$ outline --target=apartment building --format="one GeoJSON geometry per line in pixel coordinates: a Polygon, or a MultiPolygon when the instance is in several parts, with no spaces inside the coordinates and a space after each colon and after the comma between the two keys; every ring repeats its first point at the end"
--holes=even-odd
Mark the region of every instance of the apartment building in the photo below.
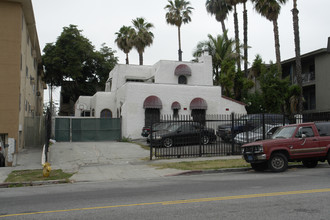
{"type": "MultiPolygon", "coordinates": [[[[304,105],[304,113],[311,113],[330,112],[330,101],[329,97],[330,91],[330,36],[328,39],[328,44],[326,48],[322,48],[305,54],[301,55],[302,72],[303,86],[303,95],[305,100],[304,105]]],[[[297,79],[295,75],[295,58],[292,58],[281,62],[282,66],[283,77],[290,76],[291,82],[296,85],[297,79]]]]}
{"type": "Polygon", "coordinates": [[[41,63],[41,56],[33,9],[31,0],[1,0],[0,3],[0,91],[0,135],[7,145],[9,139],[15,139],[15,151],[24,148],[24,122],[26,117],[30,117],[41,116],[43,112],[43,90],[47,87],[42,80],[43,69],[41,63]]]}

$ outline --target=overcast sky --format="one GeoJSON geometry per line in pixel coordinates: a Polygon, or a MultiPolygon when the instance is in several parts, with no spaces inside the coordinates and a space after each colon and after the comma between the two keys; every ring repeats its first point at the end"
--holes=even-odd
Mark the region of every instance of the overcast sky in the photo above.
{"type": "MultiPolygon", "coordinates": [[[[123,25],[131,25],[132,18],[143,17],[149,22],[154,24],[154,41],[151,47],[146,48],[144,55],[144,64],[152,65],[159,60],[178,60],[178,50],[177,27],[166,24],[164,7],[168,4],[168,0],[126,0],[122,1],[108,0],[32,0],[41,50],[43,49],[46,43],[55,42],[65,26],[73,24],[78,26],[84,36],[88,38],[98,50],[103,42],[117,52],[116,54],[119,58],[119,63],[125,63],[125,54],[119,50],[114,42],[116,34],[123,25]]],[[[330,5],[330,0],[298,0],[301,49],[302,54],[322,48],[327,48],[327,40],[330,35],[330,17],[329,13],[330,5]]],[[[192,57],[192,52],[199,41],[206,40],[208,34],[215,36],[222,33],[221,25],[215,18],[207,13],[205,7],[205,0],[190,0],[191,5],[194,9],[191,22],[181,27],[182,39],[183,61],[191,61],[192,57]]],[[[273,24],[255,12],[252,5],[248,2],[248,43],[250,47],[249,52],[249,61],[252,62],[256,54],[260,54],[265,62],[275,59],[273,24]]],[[[282,60],[294,57],[294,44],[292,18],[291,10],[294,3],[290,0],[283,7],[278,21],[279,25],[280,43],[282,60]]],[[[234,38],[233,14],[230,14],[226,22],[229,33],[229,37],[234,38]]],[[[238,5],[240,39],[243,41],[243,22],[242,15],[243,7],[238,5]]],[[[138,64],[138,54],[134,48],[129,54],[130,64],[138,64]]]]}

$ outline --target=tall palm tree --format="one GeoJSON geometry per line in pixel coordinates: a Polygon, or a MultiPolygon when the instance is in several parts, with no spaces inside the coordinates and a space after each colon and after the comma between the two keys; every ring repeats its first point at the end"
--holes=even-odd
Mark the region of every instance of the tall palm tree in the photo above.
{"type": "Polygon", "coordinates": [[[281,8],[281,4],[285,4],[288,0],[252,0],[253,4],[254,2],[254,7],[258,13],[259,13],[267,19],[272,22],[273,22],[274,32],[275,47],[276,57],[277,68],[279,73],[281,74],[282,72],[281,63],[280,47],[279,38],[278,21],[277,23],[278,18],[281,8]]]}
{"type": "Polygon", "coordinates": [[[178,27],[178,36],[179,48],[178,53],[179,57],[179,61],[182,61],[181,39],[181,32],[180,34],[181,25],[184,24],[188,23],[192,20],[190,16],[192,12],[193,9],[190,5],[189,7],[190,3],[189,1],[181,0],[168,0],[169,5],[166,5],[164,9],[165,9],[169,12],[166,13],[166,22],[171,25],[174,25],[178,27]]]}
{"type": "MultiPolygon", "coordinates": [[[[230,11],[232,11],[232,6],[228,4],[227,4],[226,0],[206,0],[206,2],[205,4],[207,12],[211,14],[211,15],[215,15],[216,20],[219,22],[221,22],[223,34],[224,33],[226,32],[226,27],[224,22],[227,18],[230,11]]],[[[227,36],[226,34],[225,36],[227,36]]]]}
{"type": "Polygon", "coordinates": [[[298,18],[299,11],[297,8],[297,0],[293,0],[293,7],[292,11],[293,17],[294,37],[295,46],[295,50],[296,58],[295,56],[296,66],[296,74],[298,86],[300,87],[300,91],[298,105],[298,113],[302,113],[303,109],[303,98],[302,79],[302,70],[300,52],[300,44],[299,25],[299,16],[298,18]]]}
{"type": "Polygon", "coordinates": [[[204,52],[208,52],[208,54],[212,56],[214,83],[215,85],[219,85],[220,81],[220,76],[222,73],[225,74],[221,69],[222,63],[229,60],[233,60],[236,58],[236,54],[234,48],[234,42],[232,39],[228,39],[227,34],[227,30],[223,35],[219,35],[215,37],[209,34],[208,36],[208,40],[199,42],[196,47],[196,48],[193,53],[194,58],[195,57],[200,57],[204,52]]]}
{"type": "MultiPolygon", "coordinates": [[[[236,53],[239,54],[240,54],[240,49],[239,32],[238,18],[237,13],[237,4],[242,2],[244,0],[226,0],[227,4],[233,6],[234,10],[234,21],[235,37],[236,53]]],[[[237,56],[237,60],[236,62],[237,66],[237,70],[240,71],[241,69],[241,63],[240,56],[237,56]]]]}
{"type": "Polygon", "coordinates": [[[154,36],[153,33],[149,30],[155,26],[151,23],[148,23],[144,18],[140,17],[141,18],[137,18],[134,20],[132,20],[133,25],[135,29],[135,34],[133,42],[134,42],[134,46],[137,50],[139,55],[139,65],[143,65],[143,54],[146,47],[152,45],[154,36]]]}
{"type": "Polygon", "coordinates": [[[117,37],[115,40],[119,49],[123,51],[126,55],[126,64],[129,64],[129,60],[128,55],[131,50],[133,47],[133,40],[135,33],[134,29],[132,27],[128,26],[122,26],[119,31],[119,32],[114,33],[118,36],[117,37]]]}
{"type": "Polygon", "coordinates": [[[244,69],[245,77],[249,76],[248,75],[248,16],[247,12],[246,5],[247,0],[242,0],[241,3],[243,3],[243,29],[244,29],[243,33],[244,37],[243,41],[244,45],[244,69]]]}

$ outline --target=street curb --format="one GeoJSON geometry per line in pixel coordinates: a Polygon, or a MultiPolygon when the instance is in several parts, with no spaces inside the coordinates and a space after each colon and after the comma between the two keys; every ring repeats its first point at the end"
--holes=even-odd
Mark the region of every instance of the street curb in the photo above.
{"type": "Polygon", "coordinates": [[[0,188],[12,188],[16,187],[37,186],[44,185],[57,184],[72,183],[74,182],[70,180],[66,180],[64,179],[62,180],[54,180],[42,181],[24,182],[14,182],[4,183],[0,183],[0,188]]]}
{"type": "Polygon", "coordinates": [[[242,172],[252,170],[252,168],[248,168],[249,167],[245,168],[229,168],[214,170],[195,170],[180,172],[179,173],[164,175],[167,176],[176,176],[191,175],[206,174],[217,173],[221,173],[238,172],[242,172]]]}

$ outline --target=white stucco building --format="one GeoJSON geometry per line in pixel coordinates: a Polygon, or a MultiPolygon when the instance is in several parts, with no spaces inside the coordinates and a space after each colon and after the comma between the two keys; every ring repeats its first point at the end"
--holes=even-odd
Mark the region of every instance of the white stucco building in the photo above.
{"type": "Polygon", "coordinates": [[[246,114],[245,105],[242,103],[222,96],[220,86],[213,86],[212,73],[212,60],[211,56],[202,56],[198,62],[189,62],[167,61],[162,60],[151,66],[128,65],[122,64],[117,65],[110,73],[106,84],[106,88],[104,92],[98,92],[93,96],[80,96],[75,105],[75,117],[85,116],[98,118],[103,117],[122,117],[122,136],[133,138],[141,138],[141,128],[150,122],[150,118],[159,117],[161,115],[194,115],[204,116],[214,114],[229,114],[233,112],[240,114],[246,114]]]}

